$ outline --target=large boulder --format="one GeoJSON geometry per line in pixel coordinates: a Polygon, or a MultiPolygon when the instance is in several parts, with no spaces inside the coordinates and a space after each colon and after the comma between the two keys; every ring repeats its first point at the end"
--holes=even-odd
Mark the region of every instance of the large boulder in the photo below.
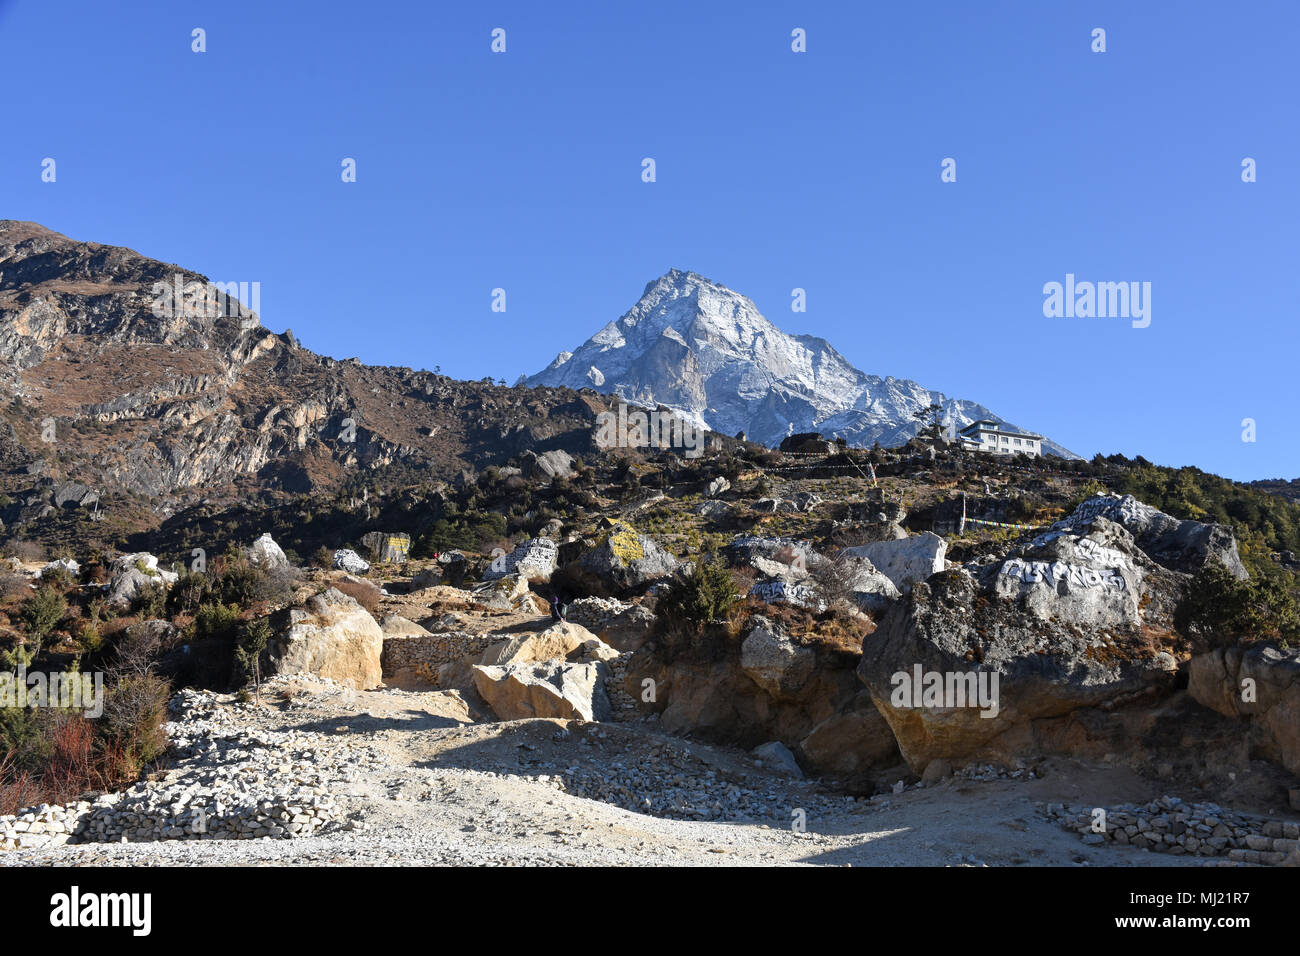
{"type": "Polygon", "coordinates": [[[1174,610],[1186,589],[1187,577],[1160,567],[1137,548],[1128,530],[1100,517],[1082,534],[1060,532],[914,585],[910,595],[888,611],[864,646],[858,672],[894,732],[904,757],[918,773],[933,759],[1006,761],[1055,748],[1063,737],[1051,723],[1091,707],[1106,710],[1143,696],[1169,692],[1186,644],[1173,629],[1174,610]]]}
{"type": "Polygon", "coordinates": [[[369,571],[371,565],[359,556],[356,552],[350,549],[339,549],[334,552],[333,559],[334,568],[352,574],[360,574],[369,571]]]}
{"type": "Polygon", "coordinates": [[[366,534],[361,538],[361,542],[369,551],[373,560],[380,563],[402,563],[408,560],[411,543],[410,534],[372,531],[366,534]]]}
{"type": "Polygon", "coordinates": [[[1212,561],[1219,563],[1241,581],[1250,577],[1241,561],[1233,533],[1227,526],[1188,519],[1177,519],[1131,496],[1099,495],[1082,502],[1070,515],[1051,526],[1047,533],[1085,532],[1098,517],[1120,524],[1132,535],[1137,546],[1154,561],[1172,570],[1195,574],[1212,561]]]}
{"type": "Polygon", "coordinates": [[[865,557],[840,554],[834,560],[841,565],[846,587],[853,601],[861,610],[871,613],[882,613],[901,597],[899,589],[891,579],[880,571],[865,557]]]}
{"type": "Polygon", "coordinates": [[[158,568],[158,559],[145,551],[121,555],[113,561],[108,571],[107,604],[117,608],[128,607],[146,589],[159,586],[166,587],[176,582],[178,574],[158,568]]]}
{"type": "Polygon", "coordinates": [[[551,660],[586,661],[608,661],[617,657],[619,653],[583,627],[571,622],[557,622],[539,632],[517,634],[486,650],[480,662],[484,665],[501,665],[551,660]]]}
{"type": "Polygon", "coordinates": [[[561,660],[526,661],[500,665],[474,665],[471,669],[475,688],[499,719],[553,718],[595,721],[608,718],[611,706],[603,686],[607,667],[600,662],[572,663],[561,660]]]}
{"type": "Polygon", "coordinates": [[[290,609],[279,621],[281,628],[267,648],[275,673],[306,673],[349,683],[357,689],[376,688],[382,681],[381,662],[384,632],[374,618],[354,599],[332,587],[308,600],[303,607],[290,609]]]}
{"type": "Polygon", "coordinates": [[[385,639],[394,638],[426,637],[432,636],[431,632],[420,625],[402,616],[394,614],[389,614],[384,616],[379,623],[385,639]]]}
{"type": "Polygon", "coordinates": [[[524,576],[531,582],[548,582],[556,568],[558,551],[555,542],[549,538],[539,537],[520,543],[510,554],[500,554],[494,558],[484,575],[482,580],[493,580],[510,575],[519,574],[524,576]]]}
{"type": "Polygon", "coordinates": [[[641,534],[622,522],[617,522],[605,532],[596,547],[584,555],[578,563],[582,569],[621,589],[640,589],[653,582],[673,574],[680,566],[678,559],[661,547],[651,538],[641,534]]]}
{"type": "Polygon", "coordinates": [[[1294,774],[1300,775],[1300,649],[1282,650],[1266,643],[1245,647],[1220,648],[1192,658],[1189,668],[1189,693],[1200,704],[1226,716],[1250,722],[1256,749],[1294,774]]]}
{"type": "Polygon", "coordinates": [[[539,454],[527,450],[522,456],[523,470],[528,477],[552,479],[570,477],[574,471],[574,457],[567,452],[558,449],[539,454]]]}
{"type": "Polygon", "coordinates": [[[901,539],[883,540],[855,547],[846,548],[840,553],[845,556],[866,558],[881,573],[891,580],[899,592],[905,592],[915,583],[926,580],[932,575],[945,569],[946,540],[931,532],[922,532],[921,534],[901,539]]]}
{"type": "Polygon", "coordinates": [[[269,532],[258,537],[246,551],[249,561],[256,566],[268,570],[289,568],[288,558],[269,532]]]}

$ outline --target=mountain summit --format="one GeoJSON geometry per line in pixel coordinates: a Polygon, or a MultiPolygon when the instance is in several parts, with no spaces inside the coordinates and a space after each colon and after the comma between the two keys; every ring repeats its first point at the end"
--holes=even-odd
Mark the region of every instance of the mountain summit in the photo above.
{"type": "MultiPolygon", "coordinates": [[[[618,320],[608,324],[574,352],[561,352],[547,368],[525,380],[531,386],[589,387],[636,404],[669,406],[715,431],[730,434],[743,430],[750,439],[774,446],[789,434],[812,431],[843,438],[855,446],[903,444],[920,429],[914,413],[936,402],[943,407],[945,418],[960,427],[979,419],[1004,420],[979,403],[951,398],[909,380],[869,375],[856,368],[821,337],[787,334],[765,318],[748,298],[696,273],[674,269],[648,284],[638,302],[618,320]]],[[[1044,441],[1045,450],[1067,457],[1078,457],[1054,442],[1044,441]]]]}

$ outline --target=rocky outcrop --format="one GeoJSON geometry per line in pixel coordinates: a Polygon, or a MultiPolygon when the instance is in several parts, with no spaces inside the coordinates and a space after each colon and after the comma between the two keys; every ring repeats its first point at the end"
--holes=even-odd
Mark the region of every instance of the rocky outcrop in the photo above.
{"type": "Polygon", "coordinates": [[[1172,570],[1194,574],[1212,561],[1219,563],[1241,581],[1250,577],[1241,561],[1232,530],[1223,525],[1175,518],[1139,501],[1132,496],[1099,495],[1082,502],[1072,514],[1051,526],[1047,535],[1085,532],[1098,517],[1120,524],[1131,533],[1137,546],[1154,561],[1172,570]]]}
{"type": "Polygon", "coordinates": [[[1281,764],[1292,773],[1300,776],[1300,649],[1283,650],[1264,644],[1255,646],[1221,648],[1193,657],[1190,663],[1188,691],[1198,703],[1228,717],[1248,722],[1251,727],[1251,747],[1268,759],[1281,764]]]}
{"type": "Polygon", "coordinates": [[[523,471],[528,477],[549,479],[566,478],[572,475],[574,470],[574,457],[567,452],[557,448],[540,454],[530,451],[525,452],[522,457],[523,471]]]}
{"type": "Polygon", "coordinates": [[[380,563],[403,563],[408,559],[411,543],[410,535],[405,533],[376,532],[366,533],[361,539],[362,544],[368,549],[373,560],[380,563]]]}
{"type": "Polygon", "coordinates": [[[618,656],[618,652],[581,626],[570,622],[558,622],[539,632],[520,634],[499,643],[484,653],[481,661],[482,665],[503,665],[553,660],[588,661],[609,661],[618,656]]]}
{"type": "Polygon", "coordinates": [[[619,589],[626,590],[638,590],[677,571],[682,563],[651,538],[641,534],[622,522],[618,522],[603,535],[595,548],[583,555],[578,564],[582,569],[619,589]]]}
{"type": "Polygon", "coordinates": [[[110,566],[107,588],[107,604],[117,608],[129,607],[145,590],[154,587],[168,587],[177,580],[178,574],[158,568],[158,559],[153,555],[143,551],[119,556],[110,566]]]}
{"type": "Polygon", "coordinates": [[[309,599],[303,607],[291,609],[277,620],[280,630],[267,646],[274,673],[305,673],[349,683],[360,690],[375,687],[382,683],[382,658],[384,633],[373,617],[352,598],[333,587],[309,599]]]}
{"type": "Polygon", "coordinates": [[[606,666],[598,662],[571,663],[560,660],[543,660],[502,665],[475,665],[472,670],[475,689],[500,719],[553,718],[590,721],[606,719],[610,712],[609,701],[603,686],[606,666]]]}
{"type": "Polygon", "coordinates": [[[627,665],[626,691],[640,701],[645,687],[653,688],[653,709],[660,713],[661,726],[670,733],[689,733],[750,748],[775,740],[789,748],[808,772],[836,777],[852,786],[865,786],[872,770],[900,762],[894,737],[855,675],[856,655],[821,645],[801,643],[763,615],[753,615],[736,654],[701,658],[674,652],[652,640],[635,653],[627,665]]]}
{"type": "Polygon", "coordinates": [[[924,532],[918,535],[901,539],[883,540],[855,547],[846,548],[841,552],[842,556],[865,558],[881,573],[889,579],[900,592],[905,592],[915,583],[926,580],[932,575],[945,569],[944,557],[947,547],[945,540],[932,532],[924,532]]]}
{"type": "Polygon", "coordinates": [[[264,533],[254,541],[247,551],[250,562],[259,567],[267,570],[276,569],[285,569],[289,567],[289,562],[286,555],[269,533],[264,533]]]}
{"type": "Polygon", "coordinates": [[[1186,645],[1173,629],[1173,613],[1187,585],[1187,577],[1165,569],[1140,552],[1128,530],[1098,515],[1082,533],[1059,531],[1016,548],[914,584],[910,595],[884,615],[876,632],[865,641],[858,672],[893,731],[904,756],[918,773],[935,758],[1012,760],[1059,746],[1049,732],[1051,721],[1083,709],[1110,709],[1145,696],[1170,690],[1186,645]]]}

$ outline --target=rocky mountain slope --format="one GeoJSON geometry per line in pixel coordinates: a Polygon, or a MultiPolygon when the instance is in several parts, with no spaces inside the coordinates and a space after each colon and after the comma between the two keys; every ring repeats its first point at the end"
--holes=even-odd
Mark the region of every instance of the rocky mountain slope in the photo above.
{"type": "MultiPolygon", "coordinates": [[[[253,487],[301,491],[342,486],[352,477],[391,470],[441,478],[503,460],[528,449],[586,451],[601,398],[555,389],[511,389],[404,368],[365,366],[355,359],[335,360],[304,349],[290,331],[274,335],[234,300],[215,297],[217,309],[204,308],[204,294],[216,291],[203,275],[117,247],[73,240],[33,223],[0,220],[0,382],[11,398],[0,409],[0,466],[56,484],[72,482],[101,493],[128,492],[151,497],[212,490],[241,479],[253,487]]],[[[23,479],[2,489],[11,495],[29,492],[33,482],[23,479]]],[[[42,504],[60,505],[43,493],[42,504]]]]}
{"type": "MultiPolygon", "coordinates": [[[[868,375],[855,368],[824,339],[808,335],[790,336],[764,317],[750,299],[697,274],[673,269],[647,285],[639,301],[617,321],[608,324],[574,352],[561,352],[549,367],[525,380],[530,385],[588,387],[645,405],[662,404],[685,412],[714,430],[730,435],[743,430],[751,440],[774,446],[789,434],[814,431],[846,439],[851,446],[897,446],[916,434],[920,426],[913,414],[933,403],[942,404],[945,418],[959,427],[981,418],[1002,419],[977,402],[951,398],[909,380],[868,375]]],[[[1053,441],[1044,443],[1048,450],[1065,457],[1077,457],[1053,441]]]]}

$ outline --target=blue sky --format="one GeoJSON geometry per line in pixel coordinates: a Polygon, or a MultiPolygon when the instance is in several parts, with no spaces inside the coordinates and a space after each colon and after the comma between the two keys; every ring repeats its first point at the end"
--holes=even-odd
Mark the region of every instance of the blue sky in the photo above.
{"type": "Polygon", "coordinates": [[[1242,478],[1300,475],[1300,428],[1295,415],[1300,189],[1300,3],[938,2],[919,4],[776,2],[337,3],[0,1],[0,52],[11,86],[0,158],[0,218],[31,219],[76,238],[123,245],[225,281],[260,281],[262,321],[324,354],[510,380],[538,370],[632,306],[647,282],[672,267],[695,270],[747,295],[784,330],[823,336],[864,372],[908,378],[986,406],[1083,454],[1119,452],[1242,478]],[[1044,318],[1042,286],[1069,273],[1081,280],[1151,282],[1151,326],[1139,330],[1122,318],[1044,318]],[[357,183],[340,181],[342,158],[357,159],[357,183]],[[807,312],[791,313],[792,288],[807,289],[807,312]],[[1242,158],[1257,160],[1258,182],[1241,182],[1242,158]],[[939,181],[944,157],[957,160],[957,182],[939,181]],[[793,28],[807,30],[807,53],[791,52],[793,28]],[[491,53],[491,30],[506,29],[506,53],[491,53]],[[642,158],[656,159],[657,182],[641,182],[642,158]],[[191,52],[193,28],[206,29],[207,53],[191,52]],[[57,160],[57,182],[41,182],[43,158],[57,160]],[[507,290],[507,312],[490,311],[495,287],[507,290]],[[1256,420],[1257,442],[1242,442],[1242,419],[1256,420]],[[1090,50],[1095,27],[1106,29],[1106,53],[1090,50]]]}

